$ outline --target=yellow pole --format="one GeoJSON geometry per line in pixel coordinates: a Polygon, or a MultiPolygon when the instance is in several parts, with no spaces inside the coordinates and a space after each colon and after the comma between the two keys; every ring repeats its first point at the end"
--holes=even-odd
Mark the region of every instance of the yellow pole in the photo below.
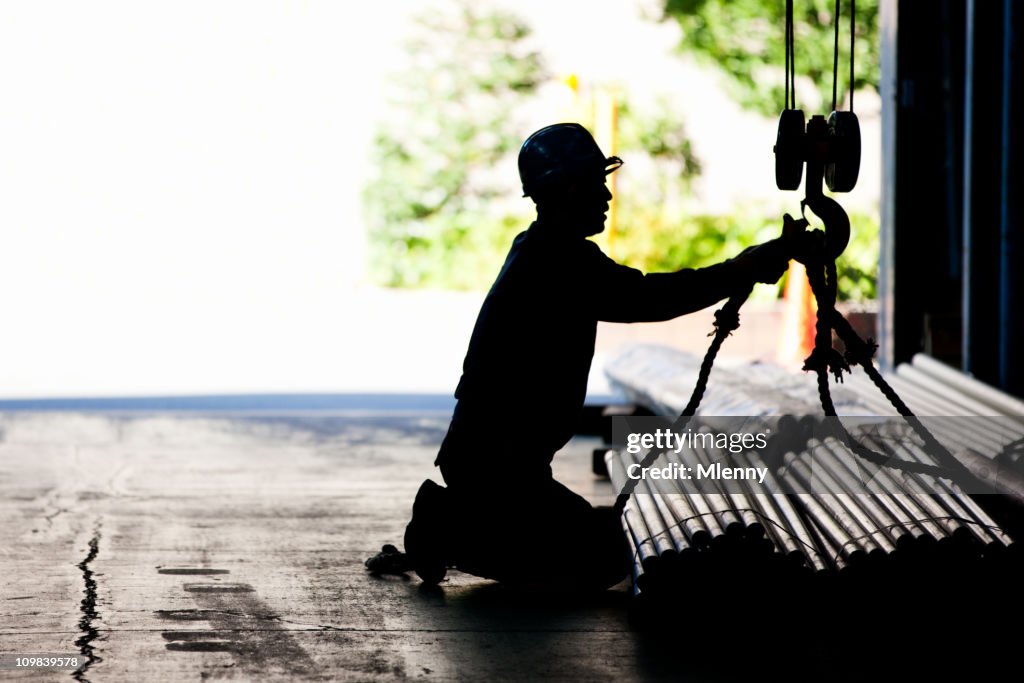
{"type": "Polygon", "coordinates": [[[571,94],[567,104],[563,104],[562,109],[561,119],[567,121],[572,121],[577,120],[580,116],[581,109],[580,100],[580,85],[578,76],[574,73],[569,73],[562,76],[560,80],[568,89],[571,94]]]}

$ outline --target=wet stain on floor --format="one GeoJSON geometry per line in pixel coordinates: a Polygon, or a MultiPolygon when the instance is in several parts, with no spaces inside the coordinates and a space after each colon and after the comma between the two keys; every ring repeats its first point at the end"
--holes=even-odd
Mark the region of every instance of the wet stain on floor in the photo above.
{"type": "MultiPolygon", "coordinates": [[[[313,671],[315,666],[310,656],[285,629],[278,615],[256,595],[256,589],[248,583],[186,583],[182,587],[185,592],[191,594],[197,605],[196,609],[154,611],[157,617],[168,621],[207,622],[210,629],[184,630],[169,630],[161,632],[167,650],[183,652],[228,652],[244,671],[265,673],[271,667],[298,673],[313,671]],[[254,622],[259,622],[259,628],[254,628],[254,622]]],[[[194,575],[205,573],[229,573],[225,570],[212,570],[204,568],[179,568],[169,572],[157,570],[163,574],[194,575]]]]}
{"type": "Polygon", "coordinates": [[[251,585],[243,583],[213,583],[209,584],[197,583],[184,584],[184,591],[194,593],[247,593],[255,590],[251,585]]]}

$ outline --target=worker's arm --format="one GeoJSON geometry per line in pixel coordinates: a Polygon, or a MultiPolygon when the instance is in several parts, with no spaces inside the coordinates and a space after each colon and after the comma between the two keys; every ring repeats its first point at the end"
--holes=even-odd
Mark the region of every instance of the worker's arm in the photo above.
{"type": "Polygon", "coordinates": [[[588,298],[591,309],[597,319],[612,322],[650,322],[666,320],[705,308],[736,293],[748,291],[755,282],[774,283],[782,276],[788,264],[787,244],[781,239],[776,239],[746,250],[734,258],[712,266],[696,269],[683,269],[675,272],[644,274],[640,271],[617,263],[603,254],[596,245],[588,243],[589,287],[588,298]]]}

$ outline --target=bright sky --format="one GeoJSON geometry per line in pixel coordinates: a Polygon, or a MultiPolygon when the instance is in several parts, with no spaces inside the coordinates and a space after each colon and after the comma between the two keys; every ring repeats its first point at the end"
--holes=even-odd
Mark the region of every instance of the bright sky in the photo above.
{"type": "MultiPolygon", "coordinates": [[[[236,0],[168,2],[43,0],[0,4],[0,286],[4,327],[0,339],[0,397],[279,391],[337,391],[400,387],[451,390],[430,379],[408,377],[432,357],[459,358],[465,346],[464,330],[432,330],[413,353],[398,340],[420,332],[381,314],[399,316],[401,307],[380,308],[359,292],[363,250],[359,203],[369,139],[380,106],[383,75],[397,68],[409,8],[424,9],[428,3],[409,0],[354,5],[333,0],[236,0]],[[406,357],[406,364],[388,365],[387,354],[406,357]]],[[[521,0],[505,3],[532,23],[553,68],[636,85],[646,79],[688,79],[686,88],[702,93],[714,81],[665,56],[675,39],[674,26],[644,23],[631,2],[521,0]],[[585,12],[585,32],[575,20],[585,12]]],[[[718,201],[726,203],[743,190],[736,168],[710,165],[704,185],[727,188],[718,201]]],[[[686,113],[692,130],[722,123],[722,113],[704,105],[686,113]]],[[[771,183],[770,156],[765,153],[745,171],[771,183]]],[[[775,124],[767,124],[768,150],[775,124]]],[[[459,306],[474,310],[476,297],[459,306]]]]}

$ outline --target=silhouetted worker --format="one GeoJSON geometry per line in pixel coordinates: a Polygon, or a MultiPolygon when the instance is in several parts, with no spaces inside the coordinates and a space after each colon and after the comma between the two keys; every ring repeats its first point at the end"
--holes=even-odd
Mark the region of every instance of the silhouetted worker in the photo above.
{"type": "Polygon", "coordinates": [[[447,488],[427,480],[419,488],[405,536],[407,560],[425,583],[440,582],[448,567],[502,581],[604,589],[624,579],[632,566],[618,514],[610,508],[596,508],[552,478],[551,459],[570,440],[582,412],[599,321],[624,322],[663,321],[707,307],[756,282],[775,283],[788,266],[788,248],[781,238],[742,252],[737,258],[706,268],[648,275],[610,260],[588,236],[602,232],[612,196],[604,179],[624,162],[604,155],[588,131],[576,123],[561,123],[541,129],[525,140],[517,159],[524,192],[537,205],[537,220],[514,240],[504,264],[482,306],[468,346],[453,418],[436,460],[447,488]]]}

